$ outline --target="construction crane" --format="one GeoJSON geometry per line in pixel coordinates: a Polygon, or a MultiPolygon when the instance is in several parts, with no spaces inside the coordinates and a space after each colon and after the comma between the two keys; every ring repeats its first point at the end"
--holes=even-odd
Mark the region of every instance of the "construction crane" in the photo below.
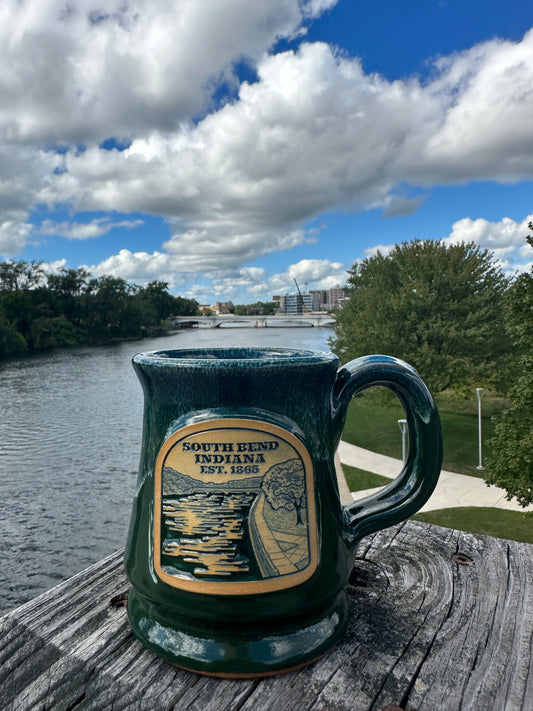
{"type": "Polygon", "coordinates": [[[295,278],[294,279],[294,280],[302,306],[303,312],[306,313],[307,313],[307,309],[305,305],[304,300],[302,295],[298,284],[295,278]]]}

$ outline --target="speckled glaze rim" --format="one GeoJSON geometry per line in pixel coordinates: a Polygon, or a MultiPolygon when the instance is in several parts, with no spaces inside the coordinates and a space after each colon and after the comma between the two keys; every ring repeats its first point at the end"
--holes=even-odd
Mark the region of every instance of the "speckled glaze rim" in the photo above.
{"type": "Polygon", "coordinates": [[[200,348],[174,349],[139,353],[133,357],[133,363],[141,365],[151,365],[167,367],[172,366],[220,368],[237,367],[289,367],[293,365],[298,365],[339,362],[337,356],[331,352],[315,350],[267,347],[263,348],[231,347],[212,347],[200,348]]]}

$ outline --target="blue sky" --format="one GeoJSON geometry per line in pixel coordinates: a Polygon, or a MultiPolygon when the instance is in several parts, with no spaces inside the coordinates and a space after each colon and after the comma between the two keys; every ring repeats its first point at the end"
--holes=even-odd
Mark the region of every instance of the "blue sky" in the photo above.
{"type": "Polygon", "coordinates": [[[107,0],[105,14],[93,0],[74,0],[63,6],[54,0],[3,0],[0,15],[0,259],[41,259],[50,270],[84,266],[95,275],[113,273],[137,284],[159,279],[169,282],[171,291],[209,303],[222,299],[242,303],[293,291],[295,278],[308,288],[328,288],[344,282],[347,269],[357,260],[413,237],[473,242],[492,251],[507,273],[528,269],[533,257],[524,239],[533,210],[533,5],[526,1],[465,0],[374,0],[373,4],[345,0],[181,0],[177,3],[160,0],[107,0]]]}

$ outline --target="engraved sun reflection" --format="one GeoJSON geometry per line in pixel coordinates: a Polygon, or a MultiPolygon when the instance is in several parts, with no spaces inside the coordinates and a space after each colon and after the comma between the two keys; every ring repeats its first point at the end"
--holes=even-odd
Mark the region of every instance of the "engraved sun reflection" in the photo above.
{"type": "Polygon", "coordinates": [[[170,537],[175,534],[177,538],[166,538],[163,547],[164,554],[195,565],[194,575],[218,575],[227,576],[237,572],[248,572],[250,563],[245,556],[238,554],[237,546],[234,542],[242,539],[244,535],[241,508],[249,506],[253,498],[253,494],[213,494],[198,493],[179,499],[167,499],[163,505],[163,514],[170,537]]]}

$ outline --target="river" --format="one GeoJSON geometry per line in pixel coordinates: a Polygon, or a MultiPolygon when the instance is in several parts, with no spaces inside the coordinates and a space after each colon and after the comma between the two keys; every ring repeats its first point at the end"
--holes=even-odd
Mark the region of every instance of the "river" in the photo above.
{"type": "Polygon", "coordinates": [[[143,400],[142,391],[131,365],[131,357],[137,352],[170,348],[222,346],[294,347],[328,350],[327,342],[333,331],[326,328],[227,328],[183,330],[171,336],[99,347],[84,347],[57,351],[0,362],[0,614],[32,598],[121,547],[125,544],[140,450],[143,400]]]}

